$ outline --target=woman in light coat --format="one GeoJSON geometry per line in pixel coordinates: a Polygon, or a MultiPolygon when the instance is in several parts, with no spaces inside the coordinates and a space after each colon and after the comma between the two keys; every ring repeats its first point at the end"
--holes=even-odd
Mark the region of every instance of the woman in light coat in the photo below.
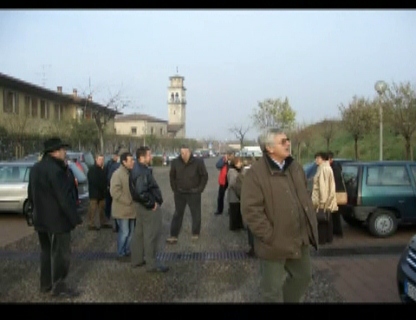
{"type": "Polygon", "coordinates": [[[327,217],[326,221],[318,221],[318,228],[319,244],[332,243],[333,239],[333,224],[332,213],[338,210],[336,199],[335,181],[332,169],[329,163],[327,153],[323,152],[319,152],[315,154],[315,162],[318,166],[317,171],[313,179],[312,202],[317,213],[319,210],[323,210],[327,217]]]}

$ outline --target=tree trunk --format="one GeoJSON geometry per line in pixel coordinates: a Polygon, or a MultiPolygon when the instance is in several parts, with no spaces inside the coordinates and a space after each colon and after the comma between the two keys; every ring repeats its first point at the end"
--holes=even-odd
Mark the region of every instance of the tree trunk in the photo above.
{"type": "Polygon", "coordinates": [[[410,137],[406,137],[408,138],[405,138],[405,146],[406,160],[409,160],[411,156],[411,144],[410,137]]]}
{"type": "Polygon", "coordinates": [[[355,138],[354,141],[354,146],[355,156],[355,160],[359,161],[358,160],[358,138],[355,138]]]}
{"type": "Polygon", "coordinates": [[[101,154],[104,154],[104,132],[103,132],[104,130],[102,129],[97,130],[99,131],[99,136],[100,146],[101,154]]]}
{"type": "Polygon", "coordinates": [[[301,162],[301,146],[299,142],[297,145],[297,154],[298,162],[301,162]]]}
{"type": "Polygon", "coordinates": [[[327,146],[326,150],[329,151],[330,141],[330,140],[328,137],[326,140],[327,145],[326,148],[327,146]]]}

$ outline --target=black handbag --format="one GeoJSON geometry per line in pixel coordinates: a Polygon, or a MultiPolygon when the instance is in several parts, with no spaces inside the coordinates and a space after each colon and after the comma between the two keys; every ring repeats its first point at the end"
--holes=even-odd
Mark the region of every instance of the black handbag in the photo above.
{"type": "Polygon", "coordinates": [[[327,222],[329,219],[329,213],[323,209],[319,209],[316,214],[317,216],[317,221],[320,222],[327,222]]]}

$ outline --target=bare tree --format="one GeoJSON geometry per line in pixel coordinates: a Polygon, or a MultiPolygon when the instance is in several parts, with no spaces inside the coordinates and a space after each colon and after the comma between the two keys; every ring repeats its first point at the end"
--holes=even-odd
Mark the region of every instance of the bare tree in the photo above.
{"type": "Polygon", "coordinates": [[[228,130],[233,133],[239,141],[240,143],[240,149],[244,147],[244,141],[246,134],[251,128],[250,126],[239,125],[235,125],[228,130]]]}
{"type": "Polygon", "coordinates": [[[89,83],[88,94],[86,95],[85,89],[83,92],[84,98],[85,96],[88,98],[81,100],[84,108],[84,114],[88,107],[91,108],[91,115],[94,120],[97,127],[101,153],[104,153],[104,142],[105,130],[108,124],[111,120],[115,118],[116,114],[120,113],[123,109],[129,105],[130,101],[124,98],[121,89],[114,94],[108,89],[108,98],[104,100],[105,102],[101,104],[105,107],[104,108],[92,102],[92,94],[98,92],[91,89],[91,83],[89,83]]]}
{"type": "Polygon", "coordinates": [[[372,131],[375,127],[377,123],[378,118],[376,109],[374,104],[370,102],[366,99],[361,97],[354,96],[352,102],[350,102],[348,106],[344,106],[342,103],[339,107],[341,114],[343,124],[348,132],[350,133],[354,140],[355,159],[358,160],[359,159],[358,148],[358,141],[364,137],[368,133],[372,131]]]}
{"type": "Polygon", "coordinates": [[[385,101],[379,101],[383,104],[383,108],[387,110],[387,115],[386,119],[387,121],[395,131],[403,137],[405,141],[405,149],[406,159],[408,160],[413,158],[413,154],[411,146],[412,138],[416,130],[416,95],[415,91],[411,86],[409,82],[397,84],[393,83],[391,87],[386,93],[386,97],[385,101]]]}
{"type": "Polygon", "coordinates": [[[328,151],[330,148],[330,143],[333,138],[334,138],[336,131],[336,126],[337,122],[333,120],[325,118],[321,123],[320,125],[321,127],[321,134],[325,140],[326,142],[326,150],[328,151]]]}

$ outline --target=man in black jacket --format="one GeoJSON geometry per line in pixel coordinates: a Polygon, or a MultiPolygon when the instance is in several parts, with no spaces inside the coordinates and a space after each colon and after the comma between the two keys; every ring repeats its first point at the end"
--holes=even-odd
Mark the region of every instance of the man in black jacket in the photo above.
{"type": "MultiPolygon", "coordinates": [[[[110,183],[112,175],[118,168],[120,165],[120,152],[123,148],[119,147],[114,152],[111,159],[106,163],[104,169],[106,177],[107,185],[107,189],[105,203],[105,215],[107,219],[107,220],[111,220],[111,216],[112,198],[110,192],[109,193],[110,187],[110,183]]],[[[113,232],[118,232],[117,220],[115,219],[114,220],[113,232]]]]}
{"type": "Polygon", "coordinates": [[[64,143],[58,138],[52,138],[44,142],[44,155],[41,160],[34,165],[30,172],[28,190],[28,198],[33,208],[33,221],[34,227],[38,234],[41,250],[40,265],[40,292],[45,293],[51,292],[53,296],[66,297],[73,297],[80,294],[66,286],[66,280],[69,270],[71,249],[70,245],[70,233],[77,225],[82,223],[81,217],[77,212],[76,197],[76,188],[72,176],[68,174],[67,167],[65,163],[66,149],[69,145],[64,143]]]}
{"type": "Polygon", "coordinates": [[[170,236],[166,241],[171,244],[177,243],[178,237],[182,224],[184,212],[187,204],[189,206],[192,218],[192,240],[198,240],[200,234],[201,224],[201,195],[205,188],[208,181],[208,175],[203,158],[194,158],[188,146],[182,146],[180,150],[180,157],[175,158],[171,163],[170,174],[170,180],[171,188],[174,193],[175,211],[172,219],[170,231],[170,236]]]}
{"type": "Polygon", "coordinates": [[[137,203],[136,225],[134,231],[131,244],[131,262],[133,267],[139,267],[145,265],[148,272],[167,272],[169,268],[156,262],[157,247],[162,225],[162,212],[160,208],[163,202],[162,194],[149,166],[151,162],[151,150],[147,146],[142,146],[137,149],[136,154],[137,160],[130,175],[130,190],[132,195],[133,201],[137,203]]]}
{"type": "Polygon", "coordinates": [[[105,171],[103,167],[104,161],[104,156],[101,154],[97,154],[95,158],[95,164],[90,169],[87,174],[88,180],[89,198],[88,223],[88,230],[100,230],[100,228],[113,228],[106,220],[104,211],[105,207],[105,199],[107,191],[107,184],[105,171]],[[97,209],[100,223],[100,227],[96,227],[95,223],[97,209]]]}

